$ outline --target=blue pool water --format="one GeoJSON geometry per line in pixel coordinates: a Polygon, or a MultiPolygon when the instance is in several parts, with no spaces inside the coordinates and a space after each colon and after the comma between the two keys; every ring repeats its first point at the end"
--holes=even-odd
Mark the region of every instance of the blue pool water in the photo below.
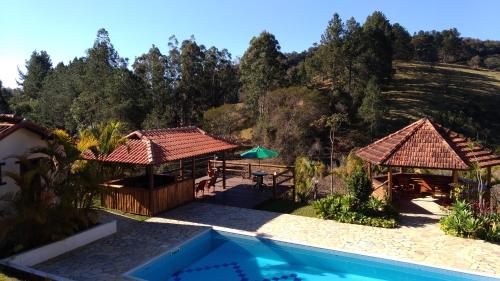
{"type": "Polygon", "coordinates": [[[201,280],[232,281],[331,281],[342,280],[371,281],[379,280],[434,281],[499,280],[495,278],[480,276],[388,260],[310,247],[275,241],[268,239],[225,233],[210,230],[192,239],[181,246],[158,257],[146,264],[130,272],[128,276],[139,280],[158,281],[188,281],[201,280]]]}

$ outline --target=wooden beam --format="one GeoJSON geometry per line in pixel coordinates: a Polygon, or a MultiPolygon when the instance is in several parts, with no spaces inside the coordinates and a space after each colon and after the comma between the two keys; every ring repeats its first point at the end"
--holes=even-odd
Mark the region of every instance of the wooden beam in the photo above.
{"type": "Polygon", "coordinates": [[[272,176],[272,193],[273,199],[276,199],[277,196],[276,191],[276,184],[277,186],[276,179],[276,171],[272,176]]]}
{"type": "Polygon", "coordinates": [[[196,171],[196,158],[193,157],[192,160],[191,166],[192,172],[191,174],[192,178],[193,194],[194,197],[195,193],[195,187],[196,171]]]}
{"type": "Polygon", "coordinates": [[[388,192],[387,190],[388,201],[392,201],[392,194],[393,180],[392,171],[391,167],[388,167],[388,174],[387,172],[388,178],[387,177],[388,183],[388,192]]]}
{"type": "Polygon", "coordinates": [[[149,188],[152,189],[154,188],[154,175],[153,166],[151,165],[147,165],[146,168],[146,173],[148,178],[149,184],[149,188]]]}
{"type": "Polygon", "coordinates": [[[184,177],[184,162],[183,160],[179,160],[179,166],[180,172],[179,170],[179,175],[181,179],[182,181],[184,177]]]}
{"type": "Polygon", "coordinates": [[[369,162],[367,162],[367,169],[368,177],[370,181],[371,182],[373,178],[372,173],[372,164],[369,162]]]}
{"type": "Polygon", "coordinates": [[[226,189],[226,156],[224,151],[222,154],[222,177],[223,185],[223,189],[226,189]]]}
{"type": "Polygon", "coordinates": [[[458,171],[456,170],[452,170],[452,183],[454,184],[458,184],[458,171]]]}
{"type": "Polygon", "coordinates": [[[147,215],[150,216],[152,215],[152,211],[154,207],[153,201],[154,199],[154,170],[152,165],[147,165],[146,168],[146,172],[149,179],[149,191],[148,189],[149,197],[149,202],[148,206],[147,215]]]}

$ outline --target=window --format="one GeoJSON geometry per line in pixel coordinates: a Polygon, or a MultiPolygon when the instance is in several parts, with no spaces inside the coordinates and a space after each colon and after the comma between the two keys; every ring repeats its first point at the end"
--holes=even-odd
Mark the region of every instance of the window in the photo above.
{"type": "Polygon", "coordinates": [[[3,185],[7,184],[6,183],[6,182],[3,181],[3,175],[2,168],[5,164],[6,163],[2,162],[0,164],[0,186],[3,185]]]}

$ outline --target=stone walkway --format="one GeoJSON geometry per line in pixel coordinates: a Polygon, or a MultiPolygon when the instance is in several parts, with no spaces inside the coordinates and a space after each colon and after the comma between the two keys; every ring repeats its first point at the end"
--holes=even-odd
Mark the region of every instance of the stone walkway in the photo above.
{"type": "MultiPolygon", "coordinates": [[[[438,220],[432,217],[418,216],[410,214],[403,216],[403,226],[397,229],[386,229],[340,223],[312,218],[202,203],[191,203],[144,222],[140,222],[119,217],[119,229],[118,233],[37,266],[38,269],[76,280],[124,280],[123,273],[134,267],[139,265],[210,226],[233,231],[248,232],[280,240],[345,251],[429,265],[483,273],[500,276],[500,245],[481,241],[445,236],[439,228],[438,220]]],[[[104,218],[108,220],[114,217],[108,214],[104,218]]]]}

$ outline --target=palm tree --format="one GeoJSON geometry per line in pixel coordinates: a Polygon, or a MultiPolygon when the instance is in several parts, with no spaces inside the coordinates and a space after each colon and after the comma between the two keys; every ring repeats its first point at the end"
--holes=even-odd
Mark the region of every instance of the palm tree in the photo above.
{"type": "Polygon", "coordinates": [[[311,193],[312,191],[314,195],[315,200],[317,196],[317,191],[316,187],[319,179],[322,175],[325,168],[323,164],[317,161],[313,161],[305,157],[299,157],[296,161],[295,166],[296,180],[297,182],[295,183],[298,193],[299,197],[302,202],[305,202],[311,193]]]}
{"type": "Polygon", "coordinates": [[[122,124],[117,121],[112,121],[108,123],[101,123],[90,127],[79,132],[76,147],[80,153],[89,153],[93,156],[91,158],[98,160],[96,161],[90,161],[86,160],[77,162],[74,168],[77,171],[84,177],[90,177],[90,182],[88,182],[89,193],[83,205],[84,208],[90,208],[92,205],[94,197],[102,192],[101,184],[113,174],[113,168],[108,169],[103,162],[99,161],[104,159],[110,154],[119,146],[126,143],[126,138],[121,135],[120,131],[122,124]]]}

